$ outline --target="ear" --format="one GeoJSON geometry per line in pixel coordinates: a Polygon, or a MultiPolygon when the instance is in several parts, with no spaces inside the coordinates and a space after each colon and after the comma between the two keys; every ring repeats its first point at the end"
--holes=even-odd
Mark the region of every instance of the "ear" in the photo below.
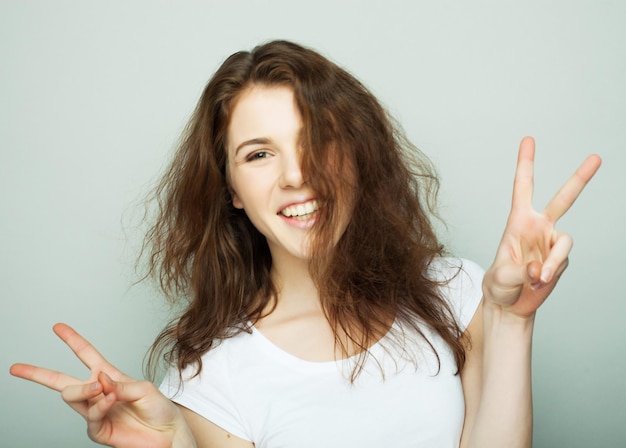
{"type": "Polygon", "coordinates": [[[231,187],[230,192],[233,206],[238,209],[244,209],[243,204],[234,190],[233,191],[231,187]]]}
{"type": "Polygon", "coordinates": [[[230,195],[233,206],[238,209],[244,209],[243,204],[241,200],[239,198],[236,192],[232,186],[230,176],[229,167],[227,167],[226,170],[226,187],[229,195],[230,195]]]}

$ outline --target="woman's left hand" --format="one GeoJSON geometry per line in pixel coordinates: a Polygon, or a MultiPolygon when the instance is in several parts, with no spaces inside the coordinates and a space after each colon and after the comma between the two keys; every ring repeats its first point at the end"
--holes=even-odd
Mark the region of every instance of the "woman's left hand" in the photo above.
{"type": "Polygon", "coordinates": [[[483,283],[483,291],[486,305],[496,305],[506,312],[525,318],[532,317],[554,288],[560,276],[567,267],[569,255],[573,242],[570,236],[555,229],[555,225],[571,206],[601,165],[601,158],[596,155],[590,155],[553,198],[542,212],[535,211],[532,206],[535,142],[530,136],[521,141],[513,190],[512,206],[508,221],[493,264],[486,273],[483,283]]]}

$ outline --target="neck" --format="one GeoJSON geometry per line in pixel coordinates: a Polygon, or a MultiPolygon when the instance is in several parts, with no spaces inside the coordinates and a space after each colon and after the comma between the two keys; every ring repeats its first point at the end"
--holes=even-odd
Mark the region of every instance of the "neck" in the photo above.
{"type": "Polygon", "coordinates": [[[343,353],[337,350],[334,332],[330,325],[322,308],[318,292],[309,272],[309,260],[289,256],[276,257],[274,253],[271,274],[272,280],[277,290],[277,298],[276,307],[268,314],[254,323],[255,328],[276,346],[296,357],[313,362],[321,362],[332,361],[343,357],[343,353]]]}
{"type": "Polygon", "coordinates": [[[290,309],[294,311],[299,309],[303,311],[311,309],[319,309],[320,305],[318,291],[309,272],[309,263],[307,259],[277,257],[274,258],[271,273],[272,279],[278,290],[278,301],[277,308],[290,309]]]}

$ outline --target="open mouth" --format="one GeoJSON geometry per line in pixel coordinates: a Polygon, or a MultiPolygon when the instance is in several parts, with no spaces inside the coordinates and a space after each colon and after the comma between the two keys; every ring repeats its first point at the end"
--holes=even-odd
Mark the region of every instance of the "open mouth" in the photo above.
{"type": "Polygon", "coordinates": [[[282,210],[279,213],[286,217],[293,219],[300,220],[307,220],[313,217],[319,210],[320,206],[317,200],[313,200],[305,203],[293,205],[286,207],[282,210]]]}

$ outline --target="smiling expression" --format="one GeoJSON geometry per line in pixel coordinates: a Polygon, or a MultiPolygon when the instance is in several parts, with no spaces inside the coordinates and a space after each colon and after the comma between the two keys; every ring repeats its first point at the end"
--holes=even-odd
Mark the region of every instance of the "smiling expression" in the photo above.
{"type": "Polygon", "coordinates": [[[309,230],[314,224],[321,208],[316,196],[303,177],[300,166],[299,134],[302,126],[300,115],[291,88],[281,86],[275,87],[253,86],[243,92],[234,105],[228,130],[228,171],[233,204],[237,209],[243,209],[252,223],[266,237],[273,259],[289,256],[306,259],[309,255],[309,230]]]}

